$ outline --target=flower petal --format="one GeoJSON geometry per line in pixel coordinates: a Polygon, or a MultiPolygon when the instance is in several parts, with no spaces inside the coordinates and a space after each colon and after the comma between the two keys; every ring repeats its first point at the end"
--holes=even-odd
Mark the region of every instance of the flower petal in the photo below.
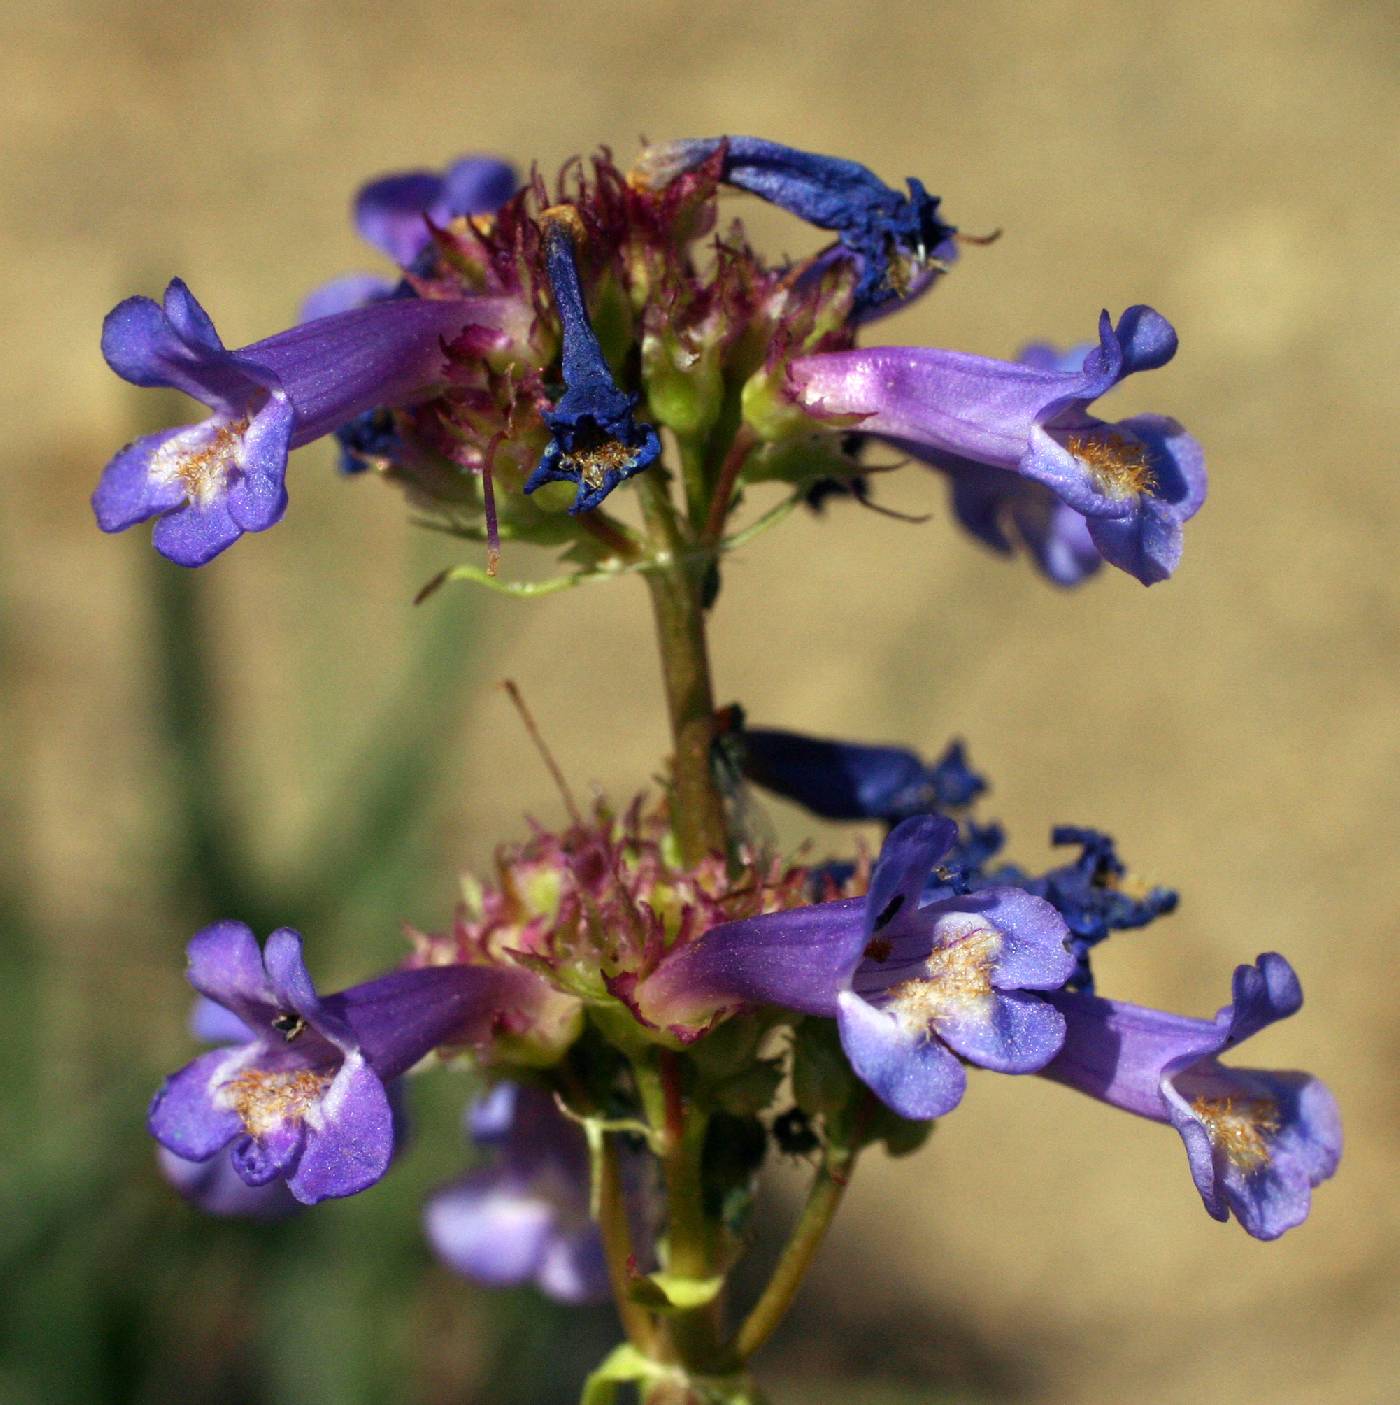
{"type": "Polygon", "coordinates": [[[441,199],[444,187],[443,178],[435,171],[413,170],[391,174],[368,183],[359,192],[354,203],[354,224],[360,236],[381,250],[401,266],[407,266],[431,240],[424,217],[441,199]]]}
{"type": "Polygon", "coordinates": [[[473,155],[460,158],[444,172],[442,197],[448,216],[457,216],[493,213],[507,202],[514,193],[519,182],[514,166],[497,158],[484,155],[473,155]]]}
{"type": "Polygon", "coordinates": [[[277,999],[265,968],[262,954],[252,930],[241,922],[221,921],[204,928],[192,938],[187,947],[187,978],[196,991],[237,1014],[241,1008],[276,1006],[277,999]]]}
{"type": "Polygon", "coordinates": [[[535,1281],[540,1290],[555,1301],[575,1305],[607,1300],[610,1293],[607,1265],[601,1236],[596,1227],[588,1225],[571,1232],[556,1232],[547,1240],[543,1256],[535,1275],[535,1281]]]}
{"type": "Polygon", "coordinates": [[[262,531],[275,524],[284,514],[287,503],[285,479],[289,446],[296,414],[286,394],[279,389],[273,391],[266,402],[253,418],[244,434],[239,462],[240,474],[228,487],[224,499],[230,516],[244,531],[262,531]]]}
{"type": "Polygon", "coordinates": [[[842,1045],[856,1073],[889,1108],[912,1121],[943,1116],[959,1103],[966,1088],[966,1074],[961,1064],[944,1046],[921,1031],[908,1032],[895,1017],[871,1005],[849,990],[839,996],[837,1021],[842,1045]]]}
{"type": "Polygon", "coordinates": [[[123,448],[106,465],[92,497],[92,505],[100,528],[106,532],[120,531],[162,512],[178,507],[186,498],[186,487],[177,477],[155,482],[150,475],[151,462],[157,451],[169,441],[187,433],[195,426],[185,425],[144,436],[123,448]]]}
{"type": "Polygon", "coordinates": [[[1059,1011],[1038,996],[1025,991],[998,991],[979,1002],[965,1002],[954,1013],[937,1019],[936,1034],[963,1058],[984,1068],[1007,1073],[1026,1073],[1039,1070],[1057,1054],[1065,1039],[1065,1020],[1059,1011]]]}
{"type": "Polygon", "coordinates": [[[234,1111],[216,1106],[211,1094],[242,1062],[242,1052],[219,1049],[202,1055],[168,1078],[154,1096],[148,1112],[148,1128],[158,1142],[186,1160],[205,1161],[243,1131],[242,1121],[234,1111]]]}
{"type": "Polygon", "coordinates": [[[194,1037],[204,1043],[230,1045],[247,1043],[256,1037],[256,1032],[238,1015],[213,999],[201,995],[196,1000],[190,1016],[189,1027],[194,1037]]]}
{"type": "Polygon", "coordinates": [[[555,1227],[556,1211],[550,1203],[490,1169],[476,1171],[431,1196],[425,1205],[425,1229],[432,1249],[454,1272],[491,1286],[512,1286],[530,1281],[540,1268],[555,1227]]]}
{"type": "Polygon", "coordinates": [[[178,565],[196,567],[207,563],[228,547],[243,534],[243,528],[231,517],[224,497],[218,497],[205,504],[190,501],[163,516],[156,522],[151,538],[156,550],[178,565]]]}
{"type": "Polygon", "coordinates": [[[292,1194],[303,1203],[313,1204],[325,1199],[355,1194],[380,1180],[389,1166],[394,1144],[393,1113],[381,1080],[356,1054],[348,1056],[318,1107],[306,1118],[306,1146],[295,1172],[287,1182],[292,1194]]]}
{"type": "Polygon", "coordinates": [[[918,901],[936,865],[957,839],[957,824],[942,816],[924,815],[904,820],[893,829],[885,840],[872,873],[866,901],[865,936],[881,934],[892,938],[919,925],[917,918],[918,901]]]}
{"type": "Polygon", "coordinates": [[[167,386],[181,391],[217,410],[237,416],[256,383],[241,369],[233,355],[224,349],[206,313],[180,279],[169,284],[163,308],[145,296],[126,299],[106,316],[102,334],[102,353],[113,371],[138,386],[167,386]]]}
{"type": "Polygon", "coordinates": [[[996,928],[1001,936],[998,952],[992,964],[991,983],[996,989],[1056,989],[1063,986],[1075,969],[1075,958],[1065,945],[1070,933],[1062,916],[1046,901],[1012,886],[983,889],[968,898],[949,902],[947,906],[954,909],[961,904],[976,904],[975,910],[996,928]]]}
{"type": "Polygon", "coordinates": [[[287,1118],[262,1132],[256,1137],[245,1135],[236,1141],[231,1153],[231,1160],[234,1170],[251,1187],[261,1187],[286,1176],[302,1152],[306,1139],[306,1129],[301,1118],[287,1118]]]}

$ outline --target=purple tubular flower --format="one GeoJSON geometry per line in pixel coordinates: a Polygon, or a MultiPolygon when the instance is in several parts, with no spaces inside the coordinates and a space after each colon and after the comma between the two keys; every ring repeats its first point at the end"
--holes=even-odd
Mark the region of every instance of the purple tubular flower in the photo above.
{"type": "Polygon", "coordinates": [[[511,198],[518,185],[516,170],[507,163],[488,156],[463,157],[441,173],[427,170],[411,170],[383,176],[363,186],[355,199],[354,222],[360,235],[403,267],[409,267],[431,242],[428,220],[441,227],[455,217],[492,213],[511,198]]]}
{"type": "Polygon", "coordinates": [[[893,829],[881,850],[866,898],[827,903],[721,924],[669,955],[636,992],[642,1016],[675,1028],[702,1022],[721,1009],[746,1004],[770,1004],[837,1019],[842,1044],[857,1074],[895,1112],[914,1120],[941,1116],[959,1103],[967,1081],[960,1058],[1000,1072],[1023,1073],[1041,1069],[1057,1052],[1064,1035],[1064,1018],[1035,992],[1061,987],[1074,968],[1064,922],[1048,903],[1014,888],[995,888],[920,905],[921,894],[934,867],[956,841],[957,825],[939,816],[907,819],[893,829]]]}
{"type": "Polygon", "coordinates": [[[925,348],[879,347],[796,358],[789,369],[800,403],[816,416],[861,415],[860,430],[890,439],[953,475],[958,516],[981,538],[1000,549],[1010,549],[996,510],[1005,499],[1006,481],[987,480],[974,470],[996,469],[1049,492],[1017,497],[1018,525],[1049,575],[1069,582],[1080,577],[1089,563],[1088,548],[1148,585],[1169,577],[1180,559],[1183,525],[1203,504],[1206,480],[1200,446],[1175,420],[1151,414],[1108,423],[1087,414],[1087,406],[1129,374],[1163,365],[1174,355],[1178,341],[1170,324],[1150,307],[1130,307],[1113,327],[1107,311],[1100,316],[1100,343],[1074,372],[925,348]],[[1086,519],[1088,541],[1062,510],[1086,519]]]}
{"type": "MultiPolygon", "coordinates": [[[[228,1158],[216,1156],[206,1161],[186,1160],[158,1143],[156,1161],[163,1177],[189,1202],[206,1213],[220,1217],[265,1220],[281,1219],[299,1207],[284,1181],[276,1180],[256,1187],[245,1183],[228,1158]]],[[[236,1014],[204,996],[198,996],[191,1014],[190,1032],[202,1042],[224,1045],[244,1045],[255,1035],[236,1014]]]]}
{"type": "Polygon", "coordinates": [[[601,1235],[589,1216],[589,1162],[584,1133],[560,1113],[550,1096],[542,1090],[504,1083],[471,1108],[467,1124],[474,1142],[497,1150],[493,1161],[432,1194],[425,1207],[425,1230],[436,1255],[454,1272],[488,1286],[515,1286],[531,1282],[551,1298],[571,1304],[606,1299],[609,1287],[601,1235]]]}
{"type": "Polygon", "coordinates": [[[654,147],[644,154],[639,169],[647,183],[660,184],[706,160],[724,146],[723,181],[750,192],[816,226],[839,234],[840,243],[827,258],[853,258],[859,271],[853,309],[858,320],[891,302],[905,303],[932,283],[938,262],[952,256],[954,228],[938,219],[939,198],[930,196],[920,182],[910,177],[906,196],[884,184],[869,168],[852,161],[808,152],[751,136],[680,140],[654,147]]]}
{"type": "Polygon", "coordinates": [[[626,394],[617,386],[587,315],[575,261],[574,236],[565,218],[544,220],[544,248],[548,276],[562,328],[562,372],[566,390],[555,406],[543,416],[553,436],[523,488],[528,495],[548,482],[569,481],[579,488],[568,512],[574,515],[595,509],[617,485],[646,469],[661,453],[656,429],[633,418],[638,396],[626,394]]]}
{"type": "MultiPolygon", "coordinates": [[[[890,855],[891,843],[914,826],[930,822],[911,820],[893,830],[871,881],[861,960],[837,1003],[841,1041],[856,1072],[891,1109],[910,1120],[939,1117],[957,1105],[965,1091],[966,1075],[960,1059],[1000,1072],[1027,1073],[1042,1067],[1057,1053],[1064,1035],[1064,1019],[1035,992],[1059,988],[1074,969],[1064,922],[1048,903],[1014,888],[996,888],[917,905],[931,865],[915,843],[890,855]]],[[[934,862],[952,846],[949,836],[934,857],[934,862]]]]}
{"type": "Polygon", "coordinates": [[[189,567],[206,563],[247,531],[261,531],[281,520],[287,501],[284,480],[289,450],[314,440],[372,407],[410,403],[438,387],[446,362],[441,345],[474,324],[503,329],[513,312],[505,298],[435,301],[413,298],[388,300],[305,323],[236,351],[226,350],[206,312],[178,278],[167,287],[162,307],[144,296],[127,299],[109,314],[103,326],[102,353],[114,371],[137,386],[169,386],[204,402],[213,413],[202,423],[159,431],[123,448],[106,466],[92,500],[99,526],[111,533],[157,517],[152,543],[168,559],[189,567]]]}
{"type": "Polygon", "coordinates": [[[1265,952],[1254,965],[1240,965],[1234,973],[1232,1001],[1208,1021],[1066,991],[1048,997],[1067,1020],[1064,1046],[1041,1074],[1127,1111],[1175,1126],[1185,1145],[1191,1174],[1209,1215],[1223,1222],[1232,1213],[1250,1236],[1272,1240],[1303,1221],[1309,1213],[1312,1188],[1333,1175],[1341,1154],[1342,1132],[1336,1103],[1324,1083],[1304,1073],[1230,1068],[1216,1056],[1300,1008],[1303,995],[1296,975],[1283,956],[1265,952]]]}
{"type": "Polygon", "coordinates": [[[769,729],[746,728],[743,734],[745,776],[752,781],[799,804],[821,817],[839,821],[881,820],[891,824],[914,815],[965,806],[987,787],[984,779],[968,768],[962,744],[953,742],[937,762],[928,766],[913,752],[903,748],[843,742],[769,729]]]}
{"type": "Polygon", "coordinates": [[[185,1161],[206,1162],[231,1143],[232,1167],[250,1187],[284,1179],[294,1198],[308,1204],[361,1191],[385,1174],[394,1146],[394,1116],[384,1087],[443,1042],[478,1042],[488,1037],[502,1013],[524,1000],[532,978],[525,971],[489,967],[445,966],[397,972],[323,999],[317,996],[302,959],[300,935],[285,928],[271,934],[262,953],[251,931],[242,924],[224,921],[203,930],[190,941],[188,977],[195,988],[245,1025],[243,1042],[206,1053],[166,1080],[151,1104],[147,1124],[158,1142],[185,1161]]]}

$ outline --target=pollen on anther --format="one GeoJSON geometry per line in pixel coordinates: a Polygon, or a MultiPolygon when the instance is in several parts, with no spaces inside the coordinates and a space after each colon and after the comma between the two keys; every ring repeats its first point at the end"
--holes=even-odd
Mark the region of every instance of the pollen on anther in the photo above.
{"type": "Polygon", "coordinates": [[[577,473],[584,484],[595,489],[602,487],[609,472],[622,472],[636,463],[637,451],[616,440],[610,440],[599,445],[563,455],[561,461],[562,465],[577,473]]]}
{"type": "Polygon", "coordinates": [[[1070,435],[1066,446],[1070,454],[1087,468],[1101,491],[1114,496],[1123,496],[1151,491],[1157,485],[1146,447],[1115,432],[1105,434],[1083,435],[1070,435]]]}
{"type": "Polygon", "coordinates": [[[249,1068],[222,1086],[221,1093],[242,1121],[246,1131],[254,1138],[263,1135],[285,1121],[303,1119],[320,1098],[333,1079],[333,1075],[309,1069],[275,1072],[249,1068]]]}
{"type": "Polygon", "coordinates": [[[1219,1148],[1237,1168],[1247,1173],[1259,1170],[1271,1160],[1269,1138],[1280,1129],[1277,1104],[1267,1098],[1237,1099],[1233,1097],[1211,1098],[1201,1095],[1192,1100],[1191,1109],[1204,1125],[1213,1145],[1219,1148]]]}
{"type": "Polygon", "coordinates": [[[991,928],[974,928],[933,949],[924,963],[924,975],[904,981],[892,988],[890,1006],[899,1014],[918,1023],[935,1024],[941,1019],[979,1007],[992,993],[992,964],[1001,947],[1001,935],[991,928]]]}
{"type": "Polygon", "coordinates": [[[187,435],[179,436],[162,447],[158,452],[152,466],[157,477],[180,482],[193,501],[204,501],[217,494],[226,486],[230,473],[238,467],[238,456],[249,424],[245,418],[237,421],[219,424],[212,434],[206,437],[202,427],[187,435]],[[190,447],[190,438],[197,441],[190,447]]]}

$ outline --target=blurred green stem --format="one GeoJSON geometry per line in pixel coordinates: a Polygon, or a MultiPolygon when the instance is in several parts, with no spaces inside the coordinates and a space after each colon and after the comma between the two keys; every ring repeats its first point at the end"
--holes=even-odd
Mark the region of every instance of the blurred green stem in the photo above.
{"type": "Polygon", "coordinates": [[[652,1347],[653,1324],[649,1315],[630,1295],[632,1277],[636,1269],[626,1204],[620,1173],[617,1136],[603,1132],[599,1164],[598,1213],[610,1284],[622,1323],[629,1341],[645,1353],[652,1347]]]}
{"type": "MultiPolygon", "coordinates": [[[[634,1062],[636,1082],[646,1118],[660,1142],[667,1217],[665,1270],[674,1277],[702,1282],[715,1274],[712,1229],[705,1219],[701,1160],[709,1119],[693,1102],[687,1107],[681,1085],[678,1058],[669,1050],[658,1049],[634,1062]]],[[[668,1353],[691,1374],[721,1374],[725,1365],[721,1337],[722,1303],[717,1296],[699,1307],[675,1310],[665,1320],[668,1353]]]]}
{"type": "Polygon", "coordinates": [[[655,617],[673,745],[673,806],[672,821],[684,865],[693,866],[709,855],[726,853],[727,839],[723,802],[715,783],[710,758],[715,726],[713,697],[702,598],[703,574],[714,566],[714,553],[695,552],[686,538],[674,512],[667,481],[659,465],[637,479],[655,568],[646,574],[655,617]]]}
{"type": "Polygon", "coordinates": [[[745,1361],[771,1337],[790,1307],[842,1201],[857,1155],[853,1149],[834,1147],[827,1150],[819,1167],[796,1226],[766,1288],[734,1338],[734,1353],[740,1361],[745,1361]]]}

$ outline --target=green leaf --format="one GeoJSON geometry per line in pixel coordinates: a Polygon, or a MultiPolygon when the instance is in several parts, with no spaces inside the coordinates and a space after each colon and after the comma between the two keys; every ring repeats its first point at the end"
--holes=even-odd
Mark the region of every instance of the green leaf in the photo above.
{"type": "Polygon", "coordinates": [[[617,1398],[618,1387],[622,1384],[655,1380],[666,1374],[666,1368],[644,1355],[630,1344],[622,1344],[614,1349],[586,1380],[580,1400],[580,1405],[613,1405],[617,1398]]]}
{"type": "Polygon", "coordinates": [[[629,1289],[629,1298],[652,1311],[663,1313],[693,1311],[712,1302],[724,1286],[724,1275],[701,1279],[658,1271],[637,1280],[629,1289]]]}

